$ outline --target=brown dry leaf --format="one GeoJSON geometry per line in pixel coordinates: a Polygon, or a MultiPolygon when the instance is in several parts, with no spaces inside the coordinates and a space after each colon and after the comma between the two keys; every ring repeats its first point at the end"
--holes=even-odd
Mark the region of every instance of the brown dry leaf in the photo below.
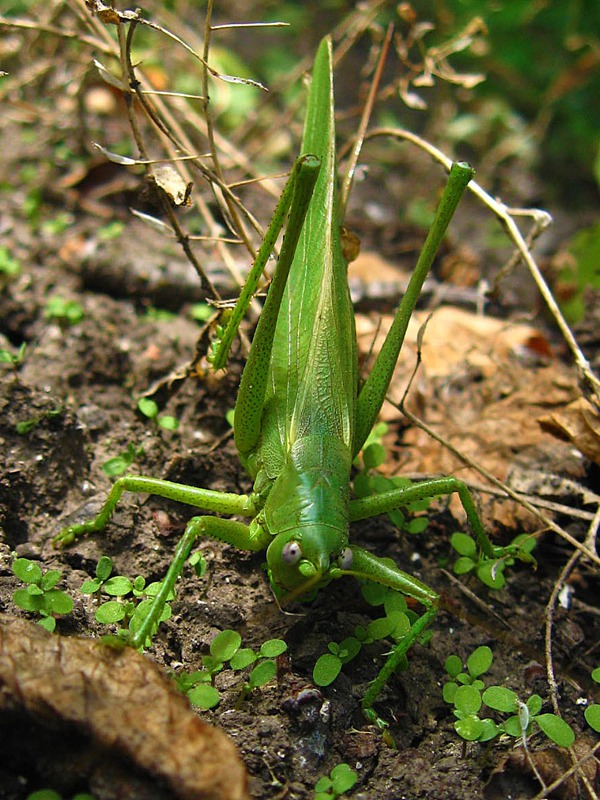
{"type": "Polygon", "coordinates": [[[539,422],[542,429],[564,440],[569,441],[584,455],[600,466],[600,414],[585,398],[580,398],[568,406],[540,419],[539,422]]]}
{"type": "Polygon", "coordinates": [[[183,800],[245,800],[249,798],[246,772],[233,742],[222,732],[199,719],[192,711],[186,698],[177,691],[173,683],[147,658],[128,648],[117,650],[93,640],[50,635],[33,623],[0,615],[0,739],[7,744],[1,756],[6,760],[8,743],[16,738],[19,751],[43,741],[59,748],[70,739],[74,742],[65,752],[34,753],[37,764],[52,764],[64,781],[74,769],[73,779],[86,780],[98,800],[105,797],[175,798],[183,800]],[[25,724],[25,730],[35,727],[38,732],[24,737],[15,732],[25,724]],[[82,741],[89,742],[85,753],[81,752],[82,741]]]}
{"type": "Polygon", "coordinates": [[[190,196],[193,186],[192,182],[186,182],[171,164],[154,164],[151,175],[155,185],[165,193],[174,206],[187,206],[191,205],[190,196]]]}
{"type": "MultiPolygon", "coordinates": [[[[533,777],[532,762],[547,786],[559,780],[568,771],[572,764],[568,751],[564,748],[551,746],[543,749],[530,751],[529,757],[522,747],[517,748],[505,758],[501,764],[495,769],[487,789],[486,795],[493,798],[499,795],[494,791],[501,788],[502,773],[510,774],[514,769],[533,777]]],[[[595,785],[598,775],[598,764],[595,758],[590,757],[595,743],[590,737],[582,736],[575,741],[572,750],[577,759],[586,761],[579,767],[591,785],[595,785]]],[[[576,772],[563,780],[565,781],[554,789],[551,796],[563,800],[568,800],[581,796],[578,787],[579,781],[576,772]]]]}
{"type": "MultiPolygon", "coordinates": [[[[462,453],[481,464],[502,481],[519,470],[557,472],[574,476],[580,474],[581,464],[567,445],[562,445],[541,429],[537,419],[551,411],[563,409],[579,395],[575,374],[556,359],[540,358],[540,341],[545,341],[538,330],[528,325],[511,323],[445,306],[434,312],[425,329],[422,350],[422,362],[406,405],[462,453]]],[[[399,457],[403,471],[426,474],[455,474],[468,481],[483,482],[478,472],[467,469],[455,455],[419,428],[414,427],[405,432],[399,457]]],[[[389,394],[395,402],[401,401],[417,360],[417,338],[419,331],[430,315],[424,311],[413,315],[389,394]]],[[[492,501],[489,508],[484,509],[484,517],[511,527],[529,526],[533,519],[527,512],[519,511],[512,501],[492,501]]],[[[361,350],[367,351],[378,325],[367,317],[358,317],[357,326],[361,350]]],[[[391,317],[384,317],[376,337],[374,353],[378,352],[391,323],[391,317]]],[[[385,404],[382,413],[383,420],[396,420],[399,414],[395,407],[385,404]]],[[[452,508],[457,511],[460,507],[453,498],[452,508]]]]}

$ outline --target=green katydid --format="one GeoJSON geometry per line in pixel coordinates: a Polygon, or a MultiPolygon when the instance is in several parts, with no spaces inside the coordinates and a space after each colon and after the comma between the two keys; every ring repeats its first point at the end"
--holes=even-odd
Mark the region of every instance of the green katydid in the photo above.
{"type": "Polygon", "coordinates": [[[331,41],[322,41],[315,60],[300,158],[293,170],[247,284],[212,357],[215,367],[223,366],[231,342],[288,213],[287,231],[240,385],[234,420],[235,442],[242,462],[255,484],[250,495],[229,494],[146,477],[119,477],[95,519],[65,528],[54,541],[64,546],[81,535],[103,529],[124,491],[150,493],[216,513],[251,518],[250,524],[208,515],[194,517],[188,523],[161,588],[149,612],[130,637],[133,647],[148,646],[168,597],[198,536],[209,536],[246,551],[265,551],[272,585],[298,598],[346,575],[381,584],[419,601],[426,609],[395,647],[361,703],[368,719],[385,726],[372,708],[378,693],[406,653],[437,614],[438,595],[422,582],[349,541],[349,524],[431,497],[457,492],[483,556],[492,560],[520,554],[514,549],[491,546],[465,483],[449,476],[362,499],[350,498],[351,463],[363,446],[381,408],[420,289],[455,208],[473,173],[466,164],[455,164],[422,253],[384,345],[366,382],[359,391],[355,328],[337,216],[336,170],[331,41]]]}

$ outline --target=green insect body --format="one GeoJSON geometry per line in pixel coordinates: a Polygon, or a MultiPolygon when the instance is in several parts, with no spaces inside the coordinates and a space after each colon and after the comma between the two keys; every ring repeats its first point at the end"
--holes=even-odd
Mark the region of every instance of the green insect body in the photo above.
{"type": "Polygon", "coordinates": [[[210,357],[216,369],[224,365],[230,345],[288,212],[289,217],[280,255],[241,380],[234,418],[235,442],[242,461],[254,483],[251,495],[228,494],[147,477],[129,476],[117,479],[100,513],[92,520],[67,527],[54,540],[62,546],[82,535],[105,527],[123,491],[152,493],[213,512],[251,518],[250,524],[206,515],[195,517],[189,522],[151,610],[132,632],[131,645],[147,647],[158,625],[162,609],[181,572],[192,547],[199,535],[213,537],[240,549],[257,552],[266,549],[269,576],[274,586],[299,598],[344,575],[385,585],[419,601],[426,609],[392,651],[362,700],[366,718],[384,728],[385,724],[372,708],[377,696],[406,653],[436,615],[438,595],[422,582],[349,541],[349,523],[388,512],[421,499],[458,492],[481,552],[486,558],[527,557],[515,548],[493,547],[486,535],[466,485],[454,478],[442,478],[358,500],[350,497],[350,472],[353,459],[363,446],[381,408],[420,289],[457,203],[473,173],[467,165],[454,165],[431,230],[389,334],[365,384],[359,392],[355,327],[337,216],[335,140],[331,41],[324,39],[315,59],[302,148],[304,156],[297,161],[240,299],[210,357]]]}

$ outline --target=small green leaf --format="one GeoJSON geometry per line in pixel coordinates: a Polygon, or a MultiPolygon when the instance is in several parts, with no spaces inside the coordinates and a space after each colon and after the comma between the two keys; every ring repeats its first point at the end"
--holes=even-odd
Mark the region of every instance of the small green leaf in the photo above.
{"type": "Polygon", "coordinates": [[[195,573],[197,577],[201,578],[207,573],[208,563],[206,559],[201,553],[197,551],[190,556],[189,561],[190,565],[194,568],[195,573]]]}
{"type": "Polygon", "coordinates": [[[499,735],[500,729],[498,725],[490,718],[486,718],[481,720],[482,724],[482,730],[478,738],[478,741],[483,742],[489,741],[493,739],[499,735]]]}
{"type": "Polygon", "coordinates": [[[383,605],[389,592],[388,587],[382,585],[371,581],[361,584],[361,593],[366,602],[373,606],[383,605]]]}
{"type": "Polygon", "coordinates": [[[166,430],[170,430],[173,431],[178,430],[180,425],[179,421],[176,417],[169,415],[162,415],[158,420],[159,426],[166,430]]]}
{"type": "Polygon", "coordinates": [[[138,400],[137,407],[140,412],[145,416],[150,419],[154,420],[158,416],[159,410],[158,406],[156,402],[146,397],[143,397],[138,400]]]}
{"type": "Polygon", "coordinates": [[[453,548],[459,555],[468,557],[474,559],[476,555],[476,543],[471,537],[466,534],[459,532],[454,532],[450,539],[450,543],[453,548]]]}
{"type": "Polygon", "coordinates": [[[386,453],[385,449],[381,444],[373,443],[364,449],[362,455],[364,465],[367,470],[372,469],[376,469],[384,463],[386,458],[386,453]]]}
{"type": "Polygon", "coordinates": [[[425,531],[426,528],[428,527],[429,521],[427,516],[420,516],[411,520],[406,524],[405,529],[407,533],[412,534],[419,534],[425,531]]]}
{"type": "Polygon", "coordinates": [[[594,681],[598,683],[600,683],[600,667],[596,668],[592,671],[591,676],[594,681]]]}
{"type": "Polygon", "coordinates": [[[95,570],[95,574],[97,578],[101,581],[106,581],[110,576],[112,572],[113,567],[112,560],[107,556],[101,556],[98,562],[95,570]]]}
{"type": "Polygon", "coordinates": [[[23,610],[31,612],[39,612],[43,606],[43,594],[39,595],[32,595],[25,589],[18,589],[13,592],[12,599],[15,605],[23,610]]]}
{"type": "Polygon", "coordinates": [[[44,574],[41,581],[40,586],[44,592],[54,588],[59,581],[61,577],[61,573],[57,570],[50,570],[44,574]]]}
{"type": "Polygon", "coordinates": [[[474,714],[458,720],[454,724],[455,730],[461,737],[467,741],[477,741],[482,734],[484,730],[484,728],[482,720],[474,714]]]}
{"type": "Polygon", "coordinates": [[[109,577],[104,583],[102,588],[105,593],[111,596],[122,597],[130,593],[133,588],[132,582],[124,576],[117,576],[109,577]]]}
{"type": "Polygon", "coordinates": [[[123,620],[125,616],[125,606],[121,603],[117,601],[109,601],[99,606],[95,614],[95,618],[99,623],[106,624],[111,624],[123,620]]]}
{"type": "Polygon", "coordinates": [[[122,456],[117,456],[112,458],[111,458],[104,462],[101,468],[105,475],[110,478],[114,478],[123,474],[130,466],[131,462],[122,456]]]}
{"type": "Polygon", "coordinates": [[[242,640],[240,634],[235,631],[229,629],[220,632],[213,640],[210,645],[210,652],[213,657],[223,662],[230,660],[239,648],[242,640]]]}
{"type": "Polygon", "coordinates": [[[407,612],[407,605],[406,598],[399,592],[395,591],[391,591],[386,594],[384,601],[384,607],[386,615],[389,615],[395,612],[400,612],[404,613],[407,612]]]}
{"type": "Polygon", "coordinates": [[[44,605],[46,609],[52,613],[63,615],[69,614],[73,609],[73,601],[71,597],[61,590],[56,589],[52,589],[44,593],[44,605]]]}
{"type": "MultiPolygon", "coordinates": [[[[149,598],[152,598],[156,597],[162,587],[163,581],[154,581],[147,585],[144,590],[144,594],[149,598]]],[[[171,601],[175,599],[175,594],[173,590],[170,590],[166,598],[167,601],[171,601]]]]}
{"type": "Polygon", "coordinates": [[[567,747],[572,746],[575,740],[575,735],[572,729],[563,719],[551,713],[536,715],[535,721],[542,731],[553,741],[560,746],[567,747]]]}
{"type": "Polygon", "coordinates": [[[234,670],[240,670],[249,666],[255,662],[257,658],[257,654],[250,648],[241,648],[230,658],[230,667],[234,670]]]}
{"type": "Polygon", "coordinates": [[[331,771],[330,775],[332,782],[332,788],[337,795],[341,795],[348,791],[356,784],[358,777],[356,772],[350,768],[348,764],[342,763],[335,766],[331,771]]]}
{"type": "Polygon", "coordinates": [[[99,590],[102,585],[102,581],[97,578],[92,579],[85,580],[80,588],[81,594],[93,594],[99,590]]]}
{"type": "Polygon", "coordinates": [[[446,672],[453,678],[457,676],[462,670],[462,661],[457,655],[453,654],[446,659],[444,664],[446,672]]]}
{"type": "Polygon", "coordinates": [[[584,716],[589,726],[595,731],[600,733],[600,704],[591,704],[586,708],[584,712],[584,716]]]}
{"type": "Polygon", "coordinates": [[[498,590],[504,587],[506,582],[503,572],[504,563],[496,561],[486,561],[477,567],[477,575],[482,582],[483,583],[490,588],[498,590]]]}
{"type": "Polygon", "coordinates": [[[518,715],[513,715],[505,720],[502,726],[501,726],[507,735],[512,736],[519,739],[522,735],[522,731],[521,722],[518,715]]]}
{"type": "Polygon", "coordinates": [[[16,558],[12,565],[12,571],[22,581],[29,584],[39,584],[42,579],[42,571],[38,564],[26,558],[16,558]]]}
{"type": "Polygon", "coordinates": [[[482,704],[482,697],[480,692],[471,685],[463,685],[457,687],[454,697],[453,702],[457,710],[466,715],[476,715],[480,709],[482,704]]]}
{"type": "Polygon", "coordinates": [[[354,494],[358,499],[372,495],[372,483],[371,476],[365,472],[360,472],[354,477],[353,486],[354,494]]]}
{"type": "Polygon", "coordinates": [[[287,649],[287,644],[282,639],[272,639],[263,643],[260,649],[260,656],[268,658],[274,658],[284,653],[287,649]]]}
{"type": "Polygon", "coordinates": [[[212,317],[215,312],[214,308],[205,303],[195,303],[190,306],[188,313],[191,319],[195,321],[202,322],[208,321],[212,317]]]}
{"type": "Polygon", "coordinates": [[[25,800],[62,800],[61,795],[53,790],[49,789],[42,789],[29,794],[25,800]]]}
{"type": "Polygon", "coordinates": [[[203,683],[191,689],[187,696],[192,705],[208,710],[216,706],[220,701],[219,693],[216,688],[209,684],[203,683]]]}
{"type": "Polygon", "coordinates": [[[388,621],[392,624],[392,629],[390,634],[393,639],[397,641],[407,635],[411,627],[411,623],[407,614],[403,612],[398,611],[396,612],[391,612],[387,617],[388,621]]]}
{"type": "Polygon", "coordinates": [[[467,669],[472,677],[478,677],[489,670],[493,660],[493,655],[491,649],[486,646],[480,646],[467,658],[467,669]]]}
{"type": "Polygon", "coordinates": [[[251,689],[258,688],[264,685],[273,679],[276,674],[276,665],[274,661],[269,659],[261,661],[252,669],[248,680],[248,684],[251,689]]]}
{"type": "Polygon", "coordinates": [[[497,686],[490,686],[483,694],[483,701],[489,708],[506,713],[514,713],[517,709],[517,703],[518,697],[516,693],[508,688],[497,686]]]}
{"type": "Polygon", "coordinates": [[[361,649],[361,644],[356,637],[347,637],[341,642],[339,647],[340,651],[340,659],[344,665],[353,659],[354,659],[361,649]]]}
{"type": "Polygon", "coordinates": [[[371,621],[367,626],[368,635],[375,641],[386,638],[391,635],[394,628],[394,620],[388,616],[371,621]]]}
{"type": "Polygon", "coordinates": [[[444,684],[443,689],[443,697],[444,701],[450,704],[454,704],[454,700],[456,692],[458,688],[458,684],[452,681],[449,681],[444,684]]]}
{"type": "Polygon", "coordinates": [[[313,670],[313,680],[317,686],[325,687],[331,684],[338,676],[342,667],[342,662],[340,658],[330,653],[325,653],[318,658],[313,670]]]}
{"type": "Polygon", "coordinates": [[[37,624],[48,632],[53,633],[56,627],[56,620],[52,616],[47,616],[42,619],[38,620],[37,624]]]}
{"type": "MultiPolygon", "coordinates": [[[[328,793],[332,787],[332,783],[331,779],[327,776],[322,776],[317,782],[315,786],[315,791],[320,793],[328,793]]],[[[331,794],[327,794],[326,797],[330,798],[331,794]]]]}
{"type": "Polygon", "coordinates": [[[402,511],[397,509],[392,511],[388,512],[387,516],[394,525],[401,530],[405,528],[406,518],[402,511]]]}
{"type": "Polygon", "coordinates": [[[531,717],[536,716],[541,710],[543,703],[542,699],[539,695],[535,694],[529,697],[526,703],[529,713],[531,717]]]}
{"type": "Polygon", "coordinates": [[[467,557],[461,557],[457,559],[452,568],[454,573],[458,575],[466,574],[471,571],[475,568],[476,564],[471,558],[467,557]]]}

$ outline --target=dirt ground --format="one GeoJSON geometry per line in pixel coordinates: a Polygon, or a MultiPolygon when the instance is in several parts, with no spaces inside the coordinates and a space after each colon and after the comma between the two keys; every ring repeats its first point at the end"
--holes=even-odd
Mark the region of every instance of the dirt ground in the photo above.
{"type": "MultiPolygon", "coordinates": [[[[203,294],[179,250],[139,220],[128,218],[122,194],[115,201],[126,228],[118,239],[102,241],[97,232],[105,223],[94,208],[71,197],[69,226],[55,233],[26,216],[28,188],[17,176],[25,162],[43,169],[41,216],[50,218],[65,206],[53,183],[61,171],[48,166],[46,137],[28,139],[17,114],[2,132],[4,192],[1,219],[4,243],[22,266],[20,274],[4,282],[0,293],[0,344],[14,352],[26,342],[25,360],[16,368],[3,367],[0,382],[0,611],[13,617],[30,617],[12,604],[12,592],[21,585],[10,570],[14,554],[62,572],[61,586],[75,599],[73,613],[58,620],[57,631],[64,636],[97,637],[107,631],[94,620],[97,598],[79,592],[101,555],[110,555],[119,574],[159,581],[166,572],[190,509],[155,497],[124,496],[107,529],[58,552],[50,540],[69,521],[89,518],[111,488],[101,465],[131,445],[144,449],[130,471],[217,490],[245,493],[252,488],[238,461],[224,412],[234,407],[243,358],[238,354],[222,380],[199,374],[169,382],[169,376],[182,375],[193,358],[201,327],[186,314],[191,301],[203,294]],[[164,412],[180,420],[176,433],[158,428],[136,410],[136,398],[149,391],[164,412]],[[48,298],[58,295],[81,304],[84,316],[73,324],[46,316],[48,298]],[[169,308],[176,316],[165,319],[145,313],[149,307],[169,308]]],[[[574,547],[529,513],[482,491],[476,496],[492,541],[503,544],[522,531],[537,534],[536,570],[520,563],[508,571],[506,588],[492,593],[471,577],[452,578],[449,536],[463,524],[454,506],[440,503],[431,511],[428,531],[417,537],[399,533],[387,519],[353,525],[352,540],[398,564],[438,591],[444,600],[429,643],[413,647],[408,670],[393,676],[377,703],[398,748],[392,750],[362,717],[359,701],[383,662],[386,646],[380,642],[362,651],[331,686],[317,691],[311,684],[312,666],[331,641],[340,641],[375,614],[349,578],[325,588],[312,603],[279,612],[261,566],[263,559],[211,541],[197,543],[208,562],[208,574],[198,579],[188,567],[179,585],[172,618],[162,625],[147,656],[169,673],[197,671],[214,635],[231,627],[242,634],[244,646],[258,648],[267,638],[283,638],[289,647],[276,679],[238,704],[239,677],[227,669],[217,679],[222,703],[201,717],[226,732],[237,745],[248,772],[252,798],[313,798],[315,781],[343,761],[356,770],[359,779],[350,796],[357,799],[518,800],[544,796],[523,751],[505,737],[488,744],[466,743],[454,731],[452,710],[443,700],[444,660],[453,652],[465,659],[478,645],[490,645],[494,655],[489,681],[516,690],[522,699],[537,692],[551,711],[545,652],[547,605],[574,547]]],[[[538,477],[532,495],[561,504],[549,516],[579,542],[585,537],[594,509],[574,486],[597,490],[598,467],[569,445],[540,430],[538,418],[561,409],[578,396],[577,381],[559,337],[545,315],[512,303],[501,311],[542,331],[543,352],[507,353],[489,369],[472,361],[454,377],[422,374],[413,406],[426,420],[450,425],[439,430],[485,462],[502,480],[515,472],[538,477]]],[[[597,566],[583,559],[569,575],[570,601],[555,604],[551,641],[560,713],[576,732],[576,757],[587,755],[597,738],[584,721],[581,699],[595,697],[590,671],[598,665],[600,580],[597,566]]],[[[2,725],[6,747],[0,755],[0,797],[15,800],[49,785],[67,797],[88,789],[97,799],[151,796],[125,783],[110,787],[93,770],[84,780],[57,744],[71,736],[68,723],[52,720],[49,736],[30,719],[16,728],[28,741],[26,760],[7,747],[12,732],[2,725]]],[[[422,433],[390,412],[389,471],[432,473],[448,469],[444,448],[425,444],[422,433]]],[[[569,755],[538,734],[529,743],[546,785],[560,778],[571,766],[569,755]]],[[[577,778],[564,779],[551,797],[587,798],[598,777],[593,758],[587,765],[588,789],[577,778]]],[[[371,300],[362,317],[365,326],[375,319],[371,300]]],[[[445,255],[465,256],[454,240],[445,255]]],[[[452,455],[449,468],[464,474],[452,455]]],[[[113,749],[106,758],[125,758],[113,749]]]]}

